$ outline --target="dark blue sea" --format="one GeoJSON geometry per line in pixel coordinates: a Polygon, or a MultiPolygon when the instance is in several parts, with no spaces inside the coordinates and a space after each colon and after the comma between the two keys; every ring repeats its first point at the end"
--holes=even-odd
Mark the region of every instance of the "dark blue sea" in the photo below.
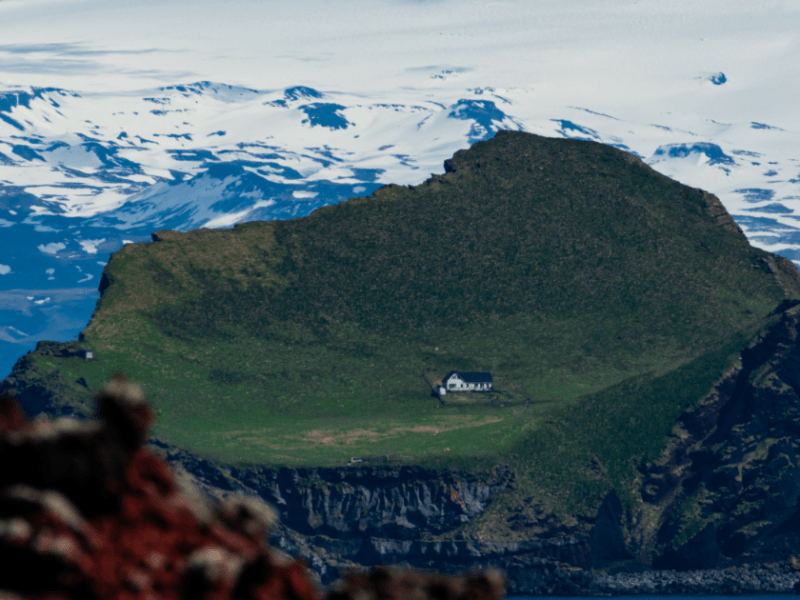
{"type": "MultiPolygon", "coordinates": [[[[753,600],[780,600],[797,599],[798,596],[791,594],[751,595],[744,595],[732,596],[728,595],[710,596],[674,595],[650,595],[645,594],[633,596],[616,596],[622,598],[632,598],[652,600],[709,600],[711,597],[714,600],[740,600],[744,599],[753,600]]],[[[540,600],[544,597],[524,596],[508,596],[506,600],[540,600]]],[[[559,597],[553,596],[552,598],[559,600],[586,600],[591,597],[580,596],[576,597],[559,597]]],[[[607,596],[602,596],[602,598],[607,598],[607,596]]]]}

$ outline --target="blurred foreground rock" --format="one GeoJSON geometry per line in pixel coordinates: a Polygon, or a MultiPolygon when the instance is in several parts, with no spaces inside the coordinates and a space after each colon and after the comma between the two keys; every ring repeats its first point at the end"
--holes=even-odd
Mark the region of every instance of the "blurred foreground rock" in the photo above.
{"type": "Polygon", "coordinates": [[[338,581],[328,596],[328,600],[394,600],[434,598],[438,600],[492,600],[502,595],[506,579],[497,571],[474,572],[465,576],[449,576],[413,571],[405,571],[390,567],[378,567],[371,570],[368,574],[348,572],[338,581]]]}
{"type": "MultiPolygon", "coordinates": [[[[97,398],[97,419],[90,421],[38,418],[31,422],[11,395],[0,396],[0,586],[0,598],[61,599],[204,599],[315,600],[321,597],[304,563],[290,558],[265,543],[268,530],[276,516],[265,503],[249,498],[226,499],[211,506],[193,489],[176,479],[162,459],[144,449],[155,415],[137,385],[117,376],[97,398]]],[[[495,571],[452,577],[382,568],[366,574],[348,573],[327,596],[343,600],[351,598],[493,600],[504,595],[505,579],[495,571]]]]}

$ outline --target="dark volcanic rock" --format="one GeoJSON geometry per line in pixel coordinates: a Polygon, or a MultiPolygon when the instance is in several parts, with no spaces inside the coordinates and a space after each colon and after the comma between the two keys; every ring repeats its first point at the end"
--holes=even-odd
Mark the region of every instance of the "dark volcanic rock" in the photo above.
{"type": "Polygon", "coordinates": [[[68,416],[78,418],[85,418],[89,417],[92,395],[85,383],[66,381],[59,372],[37,373],[32,358],[33,353],[49,357],[83,357],[83,352],[76,342],[62,343],[58,342],[40,341],[33,352],[29,352],[16,362],[10,375],[4,380],[0,381],[0,394],[7,393],[15,397],[27,415],[33,417],[43,414],[51,416],[68,416]]]}
{"type": "Polygon", "coordinates": [[[614,490],[611,490],[606,496],[598,511],[590,537],[590,544],[594,566],[616,561],[632,559],[633,557],[627,549],[621,525],[623,513],[622,503],[614,490]]]}
{"type": "Polygon", "coordinates": [[[798,343],[800,308],[796,302],[785,302],[780,320],[742,352],[740,365],[729,372],[712,393],[680,418],[678,431],[659,462],[641,466],[645,477],[642,488],[642,499],[663,511],[664,519],[658,530],[653,560],[653,567],[681,570],[733,565],[786,561],[794,555],[800,538],[800,397],[800,347],[798,343]]]}
{"type": "Polygon", "coordinates": [[[481,514],[498,491],[505,488],[509,480],[508,476],[489,483],[481,482],[474,476],[435,471],[413,466],[400,467],[292,469],[230,469],[230,474],[276,507],[284,523],[291,523],[294,529],[305,535],[325,535],[331,537],[345,537],[356,534],[362,537],[373,536],[398,540],[417,540],[421,533],[441,533],[451,530],[481,514]]]}
{"type": "MultiPolygon", "coordinates": [[[[439,471],[409,466],[277,469],[225,467],[173,446],[162,440],[150,440],[159,453],[176,469],[185,474],[209,497],[219,496],[221,490],[259,496],[276,507],[279,519],[272,529],[271,544],[291,554],[303,556],[323,584],[330,584],[349,568],[367,568],[384,564],[401,564],[417,568],[455,573],[474,568],[493,568],[516,571],[525,582],[543,578],[545,573],[522,575],[528,569],[533,573],[542,565],[561,565],[565,568],[593,565],[590,539],[583,535],[557,535],[547,538],[503,542],[477,540],[425,541],[426,537],[449,531],[482,514],[493,498],[513,484],[513,474],[502,468],[482,478],[470,474],[439,471]]],[[[614,539],[605,554],[615,561],[620,553],[619,540],[614,539]]],[[[516,578],[509,578],[509,591],[524,593],[537,588],[519,587],[516,578]]],[[[566,587],[551,582],[542,589],[554,586],[575,591],[573,582],[566,587]]],[[[554,523],[554,530],[561,532],[560,524],[554,523]]]]}

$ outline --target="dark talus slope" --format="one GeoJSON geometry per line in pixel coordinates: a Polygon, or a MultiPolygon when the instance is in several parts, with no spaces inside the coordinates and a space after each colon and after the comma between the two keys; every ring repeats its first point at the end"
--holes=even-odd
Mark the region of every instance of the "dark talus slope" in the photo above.
{"type": "Polygon", "coordinates": [[[709,568],[728,563],[780,562],[788,560],[796,553],[800,539],[800,348],[800,306],[794,306],[782,313],[778,323],[751,343],[741,354],[741,360],[709,395],[680,418],[667,446],[659,459],[642,465],[642,500],[663,511],[663,520],[652,531],[653,565],[660,568],[709,568]]]}
{"type": "MultiPolygon", "coordinates": [[[[753,336],[774,326],[771,312],[786,298],[800,297],[800,275],[790,262],[750,246],[715,196],[664,178],[629,154],[600,144],[505,132],[447,160],[445,172],[414,188],[391,186],[293,221],[244,224],[228,231],[155,232],[153,244],[129,245],[113,255],[104,273],[98,307],[80,342],[64,345],[45,344],[21,359],[1,388],[17,395],[30,413],[90,414],[92,393],[119,369],[139,381],[153,400],[159,422],[155,434],[167,443],[226,467],[209,480],[209,488],[226,485],[235,469],[262,474],[252,480],[291,482],[269,473],[280,467],[316,469],[316,483],[294,492],[308,495],[308,513],[283,515],[288,537],[358,562],[425,546],[421,561],[449,554],[458,562],[477,552],[505,556],[556,559],[586,566],[636,560],[643,564],[671,561],[669,551],[695,539],[694,526],[671,520],[682,489],[692,498],[692,480],[654,500],[647,495],[659,475],[640,466],[658,463],[681,416],[699,403],[730,368],[753,336]],[[347,514],[393,476],[375,472],[373,485],[358,486],[335,475],[352,456],[364,458],[365,473],[384,455],[415,470],[384,516],[394,529],[365,521],[367,532],[337,529],[336,512],[320,509],[333,499],[347,514]],[[452,369],[492,371],[497,384],[496,401],[456,395],[443,406],[431,400],[425,378],[434,381],[452,369]],[[453,473],[452,489],[489,489],[484,501],[462,510],[430,483],[445,471],[453,473]],[[491,481],[496,468],[514,475],[501,493],[491,481]],[[459,515],[459,524],[436,521],[437,510],[459,515]],[[408,489],[431,494],[430,501],[415,501],[408,489]],[[85,361],[78,352],[89,349],[96,358],[85,361]]],[[[281,504],[269,484],[251,484],[263,498],[281,504]]]]}

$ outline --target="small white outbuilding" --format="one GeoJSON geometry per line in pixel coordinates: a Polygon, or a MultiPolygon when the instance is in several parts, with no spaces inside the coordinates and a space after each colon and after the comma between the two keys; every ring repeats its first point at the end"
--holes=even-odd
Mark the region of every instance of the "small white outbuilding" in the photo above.
{"type": "Polygon", "coordinates": [[[442,379],[442,386],[448,392],[488,392],[493,390],[493,379],[491,373],[487,372],[469,372],[451,371],[442,379]]]}

